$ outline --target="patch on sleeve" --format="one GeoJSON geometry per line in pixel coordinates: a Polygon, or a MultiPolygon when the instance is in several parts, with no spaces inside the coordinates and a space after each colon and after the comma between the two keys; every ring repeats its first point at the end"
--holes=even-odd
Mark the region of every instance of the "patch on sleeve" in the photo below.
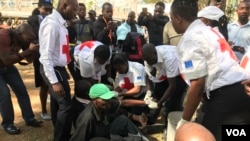
{"type": "Polygon", "coordinates": [[[189,61],[184,61],[185,68],[188,69],[193,68],[193,64],[192,60],[187,60],[189,61]]]}
{"type": "Polygon", "coordinates": [[[141,76],[137,76],[137,80],[141,80],[143,78],[141,76]]]}

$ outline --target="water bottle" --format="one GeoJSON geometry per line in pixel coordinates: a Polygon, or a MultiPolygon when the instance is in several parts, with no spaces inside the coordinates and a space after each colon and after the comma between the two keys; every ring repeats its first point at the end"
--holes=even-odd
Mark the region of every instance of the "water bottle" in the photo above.
{"type": "Polygon", "coordinates": [[[167,141],[167,131],[166,127],[163,131],[162,137],[162,141],[167,141]]]}

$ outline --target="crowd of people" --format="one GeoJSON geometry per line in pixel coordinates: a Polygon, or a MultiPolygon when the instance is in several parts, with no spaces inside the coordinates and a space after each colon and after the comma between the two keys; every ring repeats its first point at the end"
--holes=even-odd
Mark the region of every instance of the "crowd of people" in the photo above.
{"type": "Polygon", "coordinates": [[[27,22],[14,28],[0,27],[0,109],[2,119],[2,126],[8,134],[20,134],[20,129],[14,125],[14,113],[8,84],[16,95],[22,114],[27,126],[41,127],[43,121],[35,120],[28,93],[17,69],[14,64],[18,63],[24,65],[33,62],[35,86],[40,88],[39,94],[41,103],[41,119],[46,120],[51,120],[54,128],[53,141],[80,141],[132,140],[145,141],[150,140],[145,136],[147,125],[154,124],[164,108],[164,127],[167,128],[167,120],[169,112],[178,111],[183,111],[182,116],[176,127],[176,141],[195,137],[199,140],[206,139],[220,141],[222,135],[220,127],[224,124],[250,124],[250,76],[249,71],[250,24],[249,20],[250,10],[250,3],[243,1],[239,3],[237,8],[238,20],[229,24],[225,13],[217,6],[208,6],[203,9],[199,10],[197,0],[174,0],[171,7],[169,17],[164,12],[166,5],[162,2],[156,2],[153,15],[143,8],[136,21],[136,13],[132,11],[128,13],[127,19],[120,24],[113,20],[113,5],[107,2],[102,5],[102,13],[97,17],[95,10],[90,10],[86,18],[87,10],[84,3],[80,3],[76,0],[58,0],[58,6],[54,9],[50,0],[39,0],[38,6],[32,13],[27,22]],[[69,83],[70,76],[74,81],[74,92],[72,95],[69,83]],[[46,100],[50,95],[50,114],[46,108],[46,100]],[[194,118],[194,114],[198,116],[194,123],[190,123],[194,118]],[[198,134],[190,134],[191,130],[198,134]],[[148,40],[145,38],[148,30],[148,40]]]}

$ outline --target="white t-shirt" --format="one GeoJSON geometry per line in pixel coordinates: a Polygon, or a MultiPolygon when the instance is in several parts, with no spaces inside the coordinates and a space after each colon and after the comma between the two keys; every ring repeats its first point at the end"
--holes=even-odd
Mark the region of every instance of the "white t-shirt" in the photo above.
{"type": "Polygon", "coordinates": [[[177,51],[176,46],[166,45],[159,45],[161,46],[156,46],[157,56],[157,63],[151,66],[145,61],[144,61],[146,72],[149,77],[150,80],[157,83],[165,80],[168,78],[172,78],[178,76],[180,73],[179,69],[177,51]],[[153,67],[155,67],[157,71],[156,74],[156,76],[153,76],[150,72],[152,71],[153,67]]]}
{"type": "Polygon", "coordinates": [[[129,90],[133,88],[135,86],[141,86],[141,90],[139,94],[138,94],[133,97],[137,97],[139,96],[146,91],[146,87],[145,76],[146,75],[144,67],[142,64],[136,62],[132,62],[128,61],[128,72],[125,74],[119,74],[118,72],[115,80],[116,86],[118,86],[124,90],[129,90]]]}
{"type": "Polygon", "coordinates": [[[99,45],[103,45],[101,42],[97,41],[86,41],[81,44],[76,46],[74,50],[74,52],[75,66],[80,69],[80,73],[82,77],[89,78],[91,78],[95,80],[101,80],[101,75],[106,73],[105,67],[108,63],[109,65],[110,60],[106,61],[103,65],[98,64],[94,57],[94,51],[99,45]]]}
{"type": "Polygon", "coordinates": [[[186,80],[191,80],[206,76],[206,91],[211,91],[221,87],[239,82],[246,79],[250,78],[250,77],[243,68],[241,68],[237,62],[237,58],[234,54],[230,46],[221,34],[212,28],[207,26],[200,20],[196,20],[190,25],[184,34],[177,47],[180,58],[180,64],[181,72],[186,80]]]}

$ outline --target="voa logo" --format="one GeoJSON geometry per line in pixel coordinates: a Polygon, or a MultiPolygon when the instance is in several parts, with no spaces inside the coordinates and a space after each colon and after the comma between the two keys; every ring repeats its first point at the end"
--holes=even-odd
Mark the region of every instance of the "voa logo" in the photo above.
{"type": "Polygon", "coordinates": [[[246,133],[244,129],[226,129],[227,135],[230,136],[246,136],[246,133]]]}

